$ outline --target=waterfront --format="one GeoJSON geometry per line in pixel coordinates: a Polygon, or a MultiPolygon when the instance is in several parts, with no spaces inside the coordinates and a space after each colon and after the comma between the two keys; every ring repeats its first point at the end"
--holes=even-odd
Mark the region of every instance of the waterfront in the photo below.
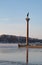
{"type": "MultiPolygon", "coordinates": [[[[0,65],[26,65],[26,48],[18,48],[18,45],[16,44],[0,44],[0,65]]],[[[28,57],[29,61],[29,65],[37,65],[35,64],[39,65],[42,65],[42,48],[38,49],[40,48],[36,49],[38,48],[31,49],[33,48],[30,48],[28,49],[29,53],[29,59],[28,57]]]]}

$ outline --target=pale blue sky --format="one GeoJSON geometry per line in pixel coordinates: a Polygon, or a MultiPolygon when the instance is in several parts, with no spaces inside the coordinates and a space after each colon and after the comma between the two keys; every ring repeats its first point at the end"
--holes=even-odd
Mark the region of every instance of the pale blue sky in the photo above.
{"type": "Polygon", "coordinates": [[[29,12],[30,21],[29,24],[29,37],[37,38],[41,38],[42,40],[42,0],[0,0],[0,36],[2,34],[6,34],[15,35],[26,36],[26,20],[25,20],[27,12],[29,12]]]}

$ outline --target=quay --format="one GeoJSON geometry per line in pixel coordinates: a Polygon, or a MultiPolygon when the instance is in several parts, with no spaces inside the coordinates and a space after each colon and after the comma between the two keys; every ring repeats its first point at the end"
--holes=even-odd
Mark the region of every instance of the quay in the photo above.
{"type": "Polygon", "coordinates": [[[40,45],[34,45],[36,46],[32,45],[31,46],[27,45],[22,45],[18,44],[18,48],[26,47],[27,48],[42,48],[42,46],[40,45]]]}

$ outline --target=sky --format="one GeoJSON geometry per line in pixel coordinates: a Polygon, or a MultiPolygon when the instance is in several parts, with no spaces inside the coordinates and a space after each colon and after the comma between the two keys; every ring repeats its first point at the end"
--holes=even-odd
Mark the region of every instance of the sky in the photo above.
{"type": "Polygon", "coordinates": [[[25,21],[27,13],[29,12],[29,19],[30,17],[29,26],[29,37],[42,39],[42,0],[0,0],[0,35],[5,34],[13,35],[22,36],[26,36],[26,19],[25,21]]]}

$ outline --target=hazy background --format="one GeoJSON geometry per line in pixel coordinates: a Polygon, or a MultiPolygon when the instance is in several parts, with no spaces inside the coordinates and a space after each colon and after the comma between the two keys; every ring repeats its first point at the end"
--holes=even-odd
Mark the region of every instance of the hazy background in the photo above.
{"type": "Polygon", "coordinates": [[[3,34],[15,35],[19,36],[18,35],[22,36],[26,36],[26,20],[25,20],[27,12],[29,12],[30,16],[29,14],[30,19],[29,26],[29,36],[34,38],[38,38],[42,39],[42,0],[0,0],[0,35],[3,34]]]}

